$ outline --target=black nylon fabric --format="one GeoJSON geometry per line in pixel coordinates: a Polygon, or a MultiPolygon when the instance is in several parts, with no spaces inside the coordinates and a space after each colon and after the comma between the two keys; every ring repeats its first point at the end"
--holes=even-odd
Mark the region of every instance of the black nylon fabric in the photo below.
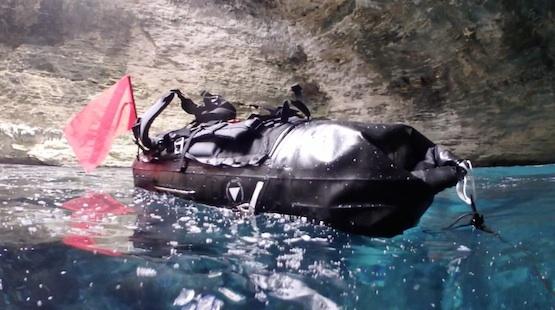
{"type": "Polygon", "coordinates": [[[214,166],[227,166],[234,167],[257,166],[264,162],[268,157],[273,146],[282,132],[294,125],[285,123],[270,127],[263,127],[256,131],[241,134],[234,138],[222,138],[217,136],[217,133],[211,137],[205,136],[198,139],[194,138],[194,142],[186,156],[190,159],[206,164],[214,166]],[[212,154],[204,151],[208,148],[213,149],[212,154]]]}
{"type": "Polygon", "coordinates": [[[185,155],[186,158],[197,161],[204,164],[215,166],[246,167],[244,166],[258,166],[267,158],[278,138],[284,131],[296,125],[289,123],[281,123],[267,122],[264,125],[259,119],[250,119],[243,122],[235,123],[229,123],[221,122],[208,126],[199,130],[191,137],[191,130],[185,128],[164,134],[161,139],[165,149],[161,154],[160,159],[171,159],[179,156],[174,151],[176,141],[181,138],[192,139],[190,146],[185,155]]]}

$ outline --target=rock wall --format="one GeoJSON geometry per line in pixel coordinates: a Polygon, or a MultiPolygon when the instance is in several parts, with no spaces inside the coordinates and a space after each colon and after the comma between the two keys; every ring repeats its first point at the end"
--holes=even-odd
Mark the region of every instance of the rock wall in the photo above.
{"type": "MultiPolygon", "coordinates": [[[[483,165],[555,162],[554,116],[555,2],[547,0],[518,1],[514,0],[449,1],[407,0],[267,0],[125,0],[121,1],[97,0],[80,1],[62,0],[4,0],[0,6],[0,120],[0,161],[72,164],[73,158],[60,132],[67,119],[93,97],[126,73],[132,74],[140,112],[145,110],[163,91],[178,87],[195,98],[203,88],[221,94],[240,105],[259,102],[278,103],[287,96],[288,85],[298,81],[304,86],[312,109],[320,116],[375,122],[405,122],[415,127],[435,141],[483,165]]],[[[128,166],[135,152],[129,136],[119,140],[106,164],[128,166]]],[[[187,118],[176,105],[164,114],[157,129],[174,128],[187,122],[187,118]]]]}

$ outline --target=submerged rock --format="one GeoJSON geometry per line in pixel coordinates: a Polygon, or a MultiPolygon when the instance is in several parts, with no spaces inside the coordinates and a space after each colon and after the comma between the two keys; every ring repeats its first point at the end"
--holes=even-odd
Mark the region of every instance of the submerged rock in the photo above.
{"type": "MultiPolygon", "coordinates": [[[[555,127],[554,107],[555,7],[551,0],[515,1],[510,0],[462,1],[310,0],[255,1],[251,0],[142,0],[108,1],[32,0],[23,2],[10,0],[0,4],[0,107],[2,149],[0,160],[44,162],[54,164],[67,163],[72,157],[60,132],[69,117],[93,97],[126,73],[133,75],[139,111],[143,110],[165,90],[178,87],[195,97],[204,88],[236,102],[277,104],[285,97],[288,86],[296,82],[304,85],[311,108],[320,116],[376,122],[407,122],[434,140],[481,164],[543,163],[555,161],[555,139],[550,138],[555,127]],[[33,139],[27,134],[11,136],[6,134],[9,124],[37,129],[33,139]]],[[[129,138],[124,138],[112,153],[109,164],[128,164],[136,153],[129,138]]],[[[188,122],[177,104],[164,117],[159,129],[175,128],[188,122]]]]}

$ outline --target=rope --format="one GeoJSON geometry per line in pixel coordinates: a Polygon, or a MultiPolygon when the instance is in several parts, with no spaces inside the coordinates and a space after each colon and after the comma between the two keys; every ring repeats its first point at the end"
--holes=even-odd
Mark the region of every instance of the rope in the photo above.
{"type": "MultiPolygon", "coordinates": [[[[459,198],[469,205],[473,211],[459,216],[449,225],[441,229],[441,231],[456,229],[463,227],[472,226],[476,229],[496,236],[501,242],[506,244],[513,248],[516,248],[513,244],[501,236],[500,233],[489,228],[485,224],[484,216],[478,212],[475,200],[476,195],[474,178],[472,172],[472,165],[470,161],[466,160],[458,164],[468,172],[460,182],[458,182],[456,188],[459,198]],[[465,224],[458,225],[456,224],[468,217],[471,217],[470,221],[465,224]],[[469,196],[468,192],[469,186],[471,192],[469,196]]],[[[532,254],[526,247],[522,245],[523,253],[527,256],[531,270],[534,275],[551,295],[555,296],[555,292],[551,284],[546,278],[542,276],[537,264],[534,259],[532,254]]]]}

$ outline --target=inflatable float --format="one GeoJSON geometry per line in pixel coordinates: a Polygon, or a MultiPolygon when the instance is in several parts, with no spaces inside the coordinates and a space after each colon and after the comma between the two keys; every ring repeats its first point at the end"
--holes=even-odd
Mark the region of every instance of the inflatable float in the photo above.
{"type": "Polygon", "coordinates": [[[345,231],[372,236],[394,236],[415,225],[432,202],[437,193],[462,181],[469,170],[468,165],[448,151],[432,142],[412,127],[401,124],[372,124],[311,118],[310,112],[303,102],[301,88],[297,85],[292,88],[295,97],[276,108],[257,107],[264,113],[254,113],[245,120],[237,121],[235,107],[220,96],[202,92],[204,105],[198,106],[178,90],[173,90],[160,98],[135,124],[133,132],[140,151],[133,165],[135,186],[148,190],[169,193],[209,205],[231,208],[254,214],[266,212],[298,216],[322,222],[345,231]],[[195,120],[187,126],[151,137],[149,131],[153,122],[175,97],[179,98],[184,111],[195,116],[195,120]]]}

